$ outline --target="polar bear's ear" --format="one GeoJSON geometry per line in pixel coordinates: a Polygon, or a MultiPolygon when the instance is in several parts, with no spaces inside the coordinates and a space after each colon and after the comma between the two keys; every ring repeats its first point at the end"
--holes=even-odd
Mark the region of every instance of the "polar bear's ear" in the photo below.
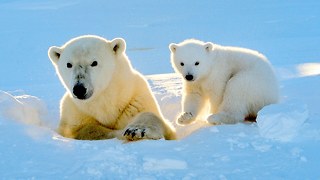
{"type": "Polygon", "coordinates": [[[112,51],[116,54],[120,54],[124,52],[125,52],[126,48],[126,43],[124,39],[120,38],[116,38],[112,40],[111,43],[111,47],[112,51]]]}
{"type": "Polygon", "coordinates": [[[177,44],[173,43],[172,42],[169,46],[170,51],[174,53],[174,51],[175,53],[178,46],[177,44]]]}
{"type": "Polygon", "coordinates": [[[205,49],[208,53],[209,52],[213,50],[213,44],[210,42],[208,42],[204,44],[205,49]]]}
{"type": "Polygon", "coordinates": [[[56,46],[51,46],[53,47],[50,47],[48,51],[48,55],[51,61],[55,64],[58,62],[62,52],[62,49],[56,46]]]}

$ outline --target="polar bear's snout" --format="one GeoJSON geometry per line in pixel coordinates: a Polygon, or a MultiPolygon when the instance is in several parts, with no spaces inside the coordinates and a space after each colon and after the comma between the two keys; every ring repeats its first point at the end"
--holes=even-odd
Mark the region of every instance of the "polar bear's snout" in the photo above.
{"type": "Polygon", "coordinates": [[[89,71],[87,67],[82,65],[79,65],[75,67],[73,73],[73,81],[72,93],[74,97],[80,100],[84,100],[88,99],[92,96],[93,92],[93,87],[91,83],[91,80],[89,71]]]}
{"type": "Polygon", "coordinates": [[[194,80],[194,76],[191,74],[187,74],[185,77],[186,80],[189,81],[193,81],[194,80]]]}
{"type": "Polygon", "coordinates": [[[93,91],[85,87],[85,85],[81,83],[78,83],[74,85],[73,90],[73,94],[77,99],[84,100],[88,99],[92,96],[93,92],[93,91]]]}
{"type": "Polygon", "coordinates": [[[79,83],[77,83],[73,88],[73,93],[77,98],[83,100],[81,99],[86,99],[87,89],[83,84],[79,83]]]}

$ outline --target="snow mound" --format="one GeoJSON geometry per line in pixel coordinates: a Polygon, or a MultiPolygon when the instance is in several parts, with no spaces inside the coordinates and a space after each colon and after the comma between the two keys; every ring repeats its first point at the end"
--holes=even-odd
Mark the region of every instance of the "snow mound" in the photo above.
{"type": "Polygon", "coordinates": [[[47,113],[47,109],[44,103],[38,98],[34,96],[26,95],[18,96],[14,96],[6,92],[0,90],[0,115],[1,115],[9,119],[15,120],[26,124],[39,125],[43,125],[45,117],[46,117],[47,113]]]}
{"type": "Polygon", "coordinates": [[[291,140],[295,137],[303,123],[307,120],[309,116],[309,112],[306,104],[300,103],[296,101],[294,102],[289,101],[284,103],[270,105],[265,107],[258,113],[257,122],[261,136],[266,138],[278,140],[287,142],[291,140]]]}

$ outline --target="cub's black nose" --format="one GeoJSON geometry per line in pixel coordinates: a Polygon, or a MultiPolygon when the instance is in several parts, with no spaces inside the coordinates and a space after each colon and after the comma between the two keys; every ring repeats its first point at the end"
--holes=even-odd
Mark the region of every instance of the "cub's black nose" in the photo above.
{"type": "Polygon", "coordinates": [[[194,76],[189,74],[185,76],[185,79],[188,81],[192,81],[194,77],[192,77],[194,76]]]}
{"type": "Polygon", "coordinates": [[[87,90],[84,86],[83,84],[79,83],[77,83],[73,88],[73,93],[77,98],[82,100],[87,98],[86,97],[87,90]]]}

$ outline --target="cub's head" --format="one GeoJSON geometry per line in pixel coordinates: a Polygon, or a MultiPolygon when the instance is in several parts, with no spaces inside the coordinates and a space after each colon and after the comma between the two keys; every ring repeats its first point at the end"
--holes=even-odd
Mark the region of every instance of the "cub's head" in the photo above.
{"type": "Polygon", "coordinates": [[[171,63],[173,67],[177,73],[181,74],[184,79],[189,82],[193,82],[198,80],[206,76],[210,72],[211,64],[210,55],[213,49],[213,44],[209,42],[205,43],[197,40],[191,39],[178,44],[173,43],[168,46],[171,52],[171,63]]]}
{"type": "Polygon", "coordinates": [[[96,36],[87,35],[78,37],[71,40],[61,47],[53,46],[49,48],[48,55],[53,64],[62,83],[73,98],[80,100],[87,100],[95,96],[108,87],[113,75],[118,57],[124,54],[126,46],[124,39],[119,38],[109,41],[103,38],[96,36]]]}

